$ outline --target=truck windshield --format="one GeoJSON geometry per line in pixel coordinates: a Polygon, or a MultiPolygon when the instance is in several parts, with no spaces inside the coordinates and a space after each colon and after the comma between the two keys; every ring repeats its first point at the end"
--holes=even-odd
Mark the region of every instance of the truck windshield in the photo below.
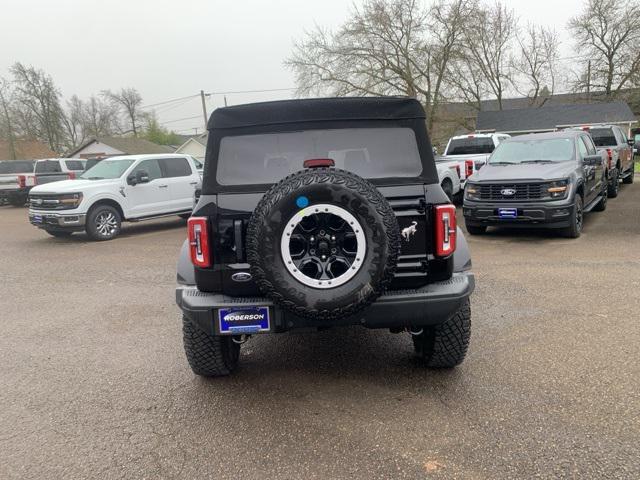
{"type": "Polygon", "coordinates": [[[318,158],[332,158],[336,167],[351,171],[365,178],[415,177],[422,173],[422,164],[414,131],[409,128],[345,128],[347,129],[312,130],[251,135],[229,136],[222,139],[218,158],[217,179],[221,185],[242,185],[275,183],[290,174],[302,169],[304,160],[318,158]]]}
{"type": "Polygon", "coordinates": [[[488,137],[477,137],[473,136],[464,138],[452,139],[449,144],[445,155],[463,155],[486,154],[492,153],[494,149],[494,143],[492,138],[488,137]]]}
{"type": "Polygon", "coordinates": [[[35,169],[35,173],[62,173],[61,165],[59,160],[53,159],[55,160],[40,160],[36,162],[35,169]]]}
{"type": "Polygon", "coordinates": [[[136,161],[132,159],[131,160],[127,159],[115,160],[108,159],[102,161],[84,172],[80,177],[80,178],[92,180],[105,179],[115,179],[121,177],[128,168],[136,161]]]}
{"type": "Polygon", "coordinates": [[[493,153],[489,160],[489,164],[503,164],[533,162],[539,161],[544,162],[559,162],[572,160],[574,156],[573,140],[569,138],[556,138],[554,139],[520,141],[516,140],[508,141],[500,144],[493,153]]]}
{"type": "Polygon", "coordinates": [[[28,173],[32,173],[34,169],[34,164],[30,161],[0,161],[0,174],[7,174],[28,173]]]}
{"type": "Polygon", "coordinates": [[[616,139],[612,129],[608,128],[603,128],[597,129],[593,128],[589,130],[589,131],[596,146],[598,147],[613,146],[617,145],[616,139]]]}

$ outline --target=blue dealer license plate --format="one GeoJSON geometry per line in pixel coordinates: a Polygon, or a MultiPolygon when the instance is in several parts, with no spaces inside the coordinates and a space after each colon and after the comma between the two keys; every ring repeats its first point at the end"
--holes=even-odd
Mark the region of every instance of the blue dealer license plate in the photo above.
{"type": "Polygon", "coordinates": [[[515,208],[502,208],[498,209],[498,215],[500,218],[509,219],[513,219],[517,218],[518,214],[517,209],[515,208]]]}
{"type": "Polygon", "coordinates": [[[218,310],[218,317],[220,334],[250,334],[270,331],[269,307],[245,307],[239,308],[235,308],[224,308],[218,310]]]}
{"type": "Polygon", "coordinates": [[[40,215],[34,215],[32,218],[34,223],[42,223],[42,216],[40,215]]]}

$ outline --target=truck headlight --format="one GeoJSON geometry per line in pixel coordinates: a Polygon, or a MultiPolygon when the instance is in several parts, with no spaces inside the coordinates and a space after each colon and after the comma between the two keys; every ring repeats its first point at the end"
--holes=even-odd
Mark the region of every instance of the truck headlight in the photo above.
{"type": "Polygon", "coordinates": [[[464,192],[465,192],[465,198],[472,200],[480,200],[481,194],[480,190],[480,186],[476,184],[471,184],[467,181],[464,192]]]}
{"type": "Polygon", "coordinates": [[[83,197],[82,193],[72,193],[70,194],[61,195],[58,199],[60,205],[70,209],[77,208],[81,202],[83,197]]]}
{"type": "Polygon", "coordinates": [[[568,192],[569,187],[569,183],[568,179],[563,179],[565,180],[560,180],[551,182],[546,185],[546,192],[547,196],[553,199],[561,199],[566,197],[568,192]]]}

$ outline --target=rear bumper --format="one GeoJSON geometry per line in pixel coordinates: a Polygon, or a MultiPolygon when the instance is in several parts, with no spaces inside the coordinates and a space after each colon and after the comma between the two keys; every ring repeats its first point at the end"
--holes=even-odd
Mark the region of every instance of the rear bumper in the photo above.
{"type": "Polygon", "coordinates": [[[370,328],[388,328],[432,325],[442,323],[452,316],[469,297],[475,288],[475,278],[471,272],[453,273],[452,279],[430,284],[415,290],[388,291],[363,311],[351,317],[332,321],[315,321],[299,317],[281,308],[266,298],[231,297],[221,294],[200,292],[195,286],[179,286],[176,290],[176,302],[188,319],[211,335],[219,335],[218,310],[224,308],[260,306],[268,308],[272,324],[271,333],[277,333],[299,328],[361,325],[370,328]]]}
{"type": "Polygon", "coordinates": [[[573,200],[569,198],[558,201],[532,203],[490,202],[472,202],[465,199],[463,209],[463,213],[466,225],[477,226],[492,226],[524,228],[528,227],[541,228],[561,228],[568,227],[571,223],[571,218],[574,209],[573,200]],[[517,209],[517,218],[503,218],[499,216],[498,209],[517,209]]]}
{"type": "Polygon", "coordinates": [[[29,220],[31,224],[39,228],[61,230],[76,231],[83,230],[86,222],[86,214],[77,214],[79,213],[68,214],[54,213],[50,211],[40,211],[29,209],[29,220]]]}

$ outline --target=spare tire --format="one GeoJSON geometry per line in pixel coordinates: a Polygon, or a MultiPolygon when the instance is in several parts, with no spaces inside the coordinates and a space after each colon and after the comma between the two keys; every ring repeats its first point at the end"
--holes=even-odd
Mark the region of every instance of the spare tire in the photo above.
{"type": "Polygon", "coordinates": [[[367,306],[383,293],[393,278],[400,248],[399,227],[393,210],[382,194],[369,182],[350,172],[332,168],[316,168],[301,171],[287,177],[271,188],[263,197],[253,213],[247,232],[247,255],[253,277],[263,294],[296,315],[315,320],[332,320],[352,315],[367,306]]]}

